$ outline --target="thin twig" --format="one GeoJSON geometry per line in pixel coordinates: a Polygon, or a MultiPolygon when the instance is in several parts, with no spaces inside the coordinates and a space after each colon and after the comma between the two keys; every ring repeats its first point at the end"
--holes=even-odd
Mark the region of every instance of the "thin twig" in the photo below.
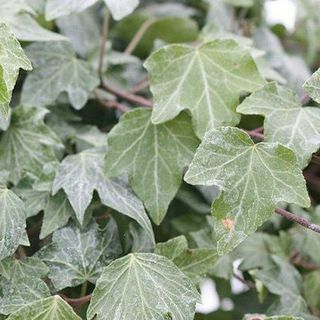
{"type": "Polygon", "coordinates": [[[26,257],[27,255],[23,246],[21,245],[19,245],[17,251],[17,252],[19,259],[22,259],[26,257]]]}
{"type": "Polygon", "coordinates": [[[233,277],[245,285],[249,288],[252,289],[256,288],[254,284],[255,283],[253,283],[250,281],[248,281],[237,275],[238,274],[233,273],[233,277]]]}
{"type": "Polygon", "coordinates": [[[152,17],[148,19],[141,25],[141,26],[136,33],[127,47],[124,52],[126,54],[131,55],[133,51],[134,51],[141,40],[143,36],[149,28],[156,20],[156,19],[152,17]]]}
{"type": "Polygon", "coordinates": [[[292,213],[281,208],[276,208],[275,212],[288,220],[292,221],[299,224],[304,227],[309,229],[315,232],[320,233],[320,226],[316,224],[314,224],[310,222],[306,219],[298,216],[292,213]]]}
{"type": "Polygon", "coordinates": [[[309,103],[310,99],[309,95],[306,93],[301,97],[301,99],[300,100],[302,105],[304,105],[308,103],[309,103]]]}
{"type": "Polygon", "coordinates": [[[95,91],[94,93],[95,97],[98,102],[102,105],[109,109],[116,109],[120,111],[122,113],[124,113],[129,110],[129,108],[122,104],[116,101],[112,100],[105,100],[99,96],[95,91]]]}
{"type": "Polygon", "coordinates": [[[304,261],[301,255],[298,251],[294,251],[290,258],[290,261],[294,266],[299,267],[300,267],[309,271],[314,271],[319,269],[319,266],[312,262],[310,262],[304,261]]]}
{"type": "Polygon", "coordinates": [[[101,37],[100,50],[99,55],[98,74],[102,82],[103,65],[105,52],[106,44],[108,36],[109,30],[109,25],[110,15],[108,9],[105,9],[105,12],[104,17],[102,30],[101,37]]]}
{"type": "Polygon", "coordinates": [[[148,107],[152,107],[153,105],[152,101],[141,96],[133,94],[134,93],[127,92],[121,89],[108,84],[102,81],[101,85],[103,89],[123,99],[132,103],[135,103],[141,106],[148,107]]]}
{"type": "Polygon", "coordinates": [[[149,86],[149,80],[147,76],[146,78],[139,82],[131,88],[129,92],[134,94],[141,91],[145,89],[149,86]]]}
{"type": "Polygon", "coordinates": [[[92,294],[87,295],[79,298],[70,298],[68,297],[64,294],[60,294],[61,297],[72,306],[79,306],[86,303],[91,300],[92,296],[92,294]]]}

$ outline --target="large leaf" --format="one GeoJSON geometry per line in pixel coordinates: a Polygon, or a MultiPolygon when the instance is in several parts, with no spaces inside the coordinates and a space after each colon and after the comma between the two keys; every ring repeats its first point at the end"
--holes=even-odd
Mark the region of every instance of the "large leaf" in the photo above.
{"type": "Polygon", "coordinates": [[[9,29],[4,23],[0,23],[0,91],[0,121],[1,127],[5,128],[8,121],[9,113],[9,103],[11,99],[12,91],[14,87],[18,74],[20,68],[27,70],[32,70],[31,64],[24,52],[19,43],[9,29]]]}
{"type": "Polygon", "coordinates": [[[223,125],[234,125],[238,123],[240,118],[235,110],[239,100],[240,93],[244,91],[250,92],[256,90],[264,83],[248,50],[233,40],[216,40],[204,44],[196,48],[183,45],[170,45],[155,52],[144,64],[150,74],[151,90],[154,96],[154,107],[152,117],[152,123],[158,124],[174,118],[184,109],[189,109],[193,118],[193,125],[198,136],[202,138],[207,129],[223,125]]]}
{"type": "Polygon", "coordinates": [[[36,301],[21,308],[17,311],[9,316],[7,320],[38,320],[42,319],[51,320],[81,320],[81,318],[73,311],[72,307],[65,302],[58,294],[54,296],[50,297],[36,301]]]}
{"type": "Polygon", "coordinates": [[[63,146],[55,134],[44,124],[43,119],[48,110],[21,106],[14,109],[12,113],[11,123],[7,131],[1,136],[0,145],[0,168],[10,169],[10,180],[15,183],[17,183],[25,171],[34,174],[35,176],[39,176],[42,170],[44,164],[56,160],[54,148],[62,148],[63,146]]]}
{"type": "Polygon", "coordinates": [[[136,197],[123,179],[107,179],[103,174],[105,149],[102,148],[98,149],[92,149],[86,150],[78,154],[69,156],[64,159],[58,169],[53,185],[53,192],[55,193],[62,187],[66,193],[80,223],[83,223],[84,214],[86,209],[90,203],[93,195],[94,189],[98,191],[102,203],[136,220],[148,233],[149,237],[153,240],[153,233],[151,224],[140,200],[136,197]]]}
{"type": "Polygon", "coordinates": [[[73,224],[58,230],[53,233],[52,243],[40,251],[39,256],[49,267],[49,277],[57,291],[67,287],[73,287],[88,281],[94,283],[100,275],[103,268],[120,255],[122,250],[119,239],[118,230],[115,222],[111,220],[104,230],[98,230],[98,225],[94,222],[82,230],[73,224]]]}
{"type": "Polygon", "coordinates": [[[130,254],[122,258],[115,261],[108,266],[98,281],[87,313],[88,318],[91,319],[96,315],[96,320],[103,320],[116,319],[129,320],[133,319],[146,320],[152,319],[157,320],[171,319],[180,320],[192,320],[194,316],[196,302],[199,300],[199,295],[195,288],[185,275],[168,259],[154,254],[130,254]]]}
{"type": "Polygon", "coordinates": [[[278,142],[292,149],[296,155],[302,168],[306,166],[310,160],[312,153],[316,152],[320,146],[320,109],[313,107],[302,107],[298,97],[291,90],[279,86],[275,83],[270,83],[244,100],[240,106],[238,106],[237,111],[244,114],[257,114],[265,116],[264,133],[266,142],[278,142]]]}
{"type": "Polygon", "coordinates": [[[304,84],[303,86],[305,90],[309,93],[310,97],[316,101],[316,102],[320,103],[320,69],[318,69],[304,84]]]}
{"type": "Polygon", "coordinates": [[[25,231],[26,222],[25,221],[25,216],[24,205],[21,199],[17,196],[11,191],[7,189],[2,187],[0,190],[0,261],[5,258],[13,254],[15,250],[16,250],[25,231]]]}
{"type": "Polygon", "coordinates": [[[212,208],[214,218],[218,252],[224,254],[233,249],[272,215],[277,205],[281,201],[298,204],[302,206],[309,206],[310,202],[302,173],[298,166],[296,158],[292,151],[281,145],[265,143],[254,144],[247,133],[237,128],[224,127],[212,130],[207,133],[195,156],[185,177],[186,182],[193,184],[218,185],[221,191],[219,198],[214,201],[212,208]]]}
{"type": "Polygon", "coordinates": [[[190,161],[198,144],[198,140],[195,136],[191,127],[190,118],[184,113],[174,120],[164,124],[154,126],[151,122],[151,110],[145,109],[138,109],[127,113],[123,116],[117,126],[113,128],[108,137],[109,151],[106,158],[106,171],[108,176],[116,176],[126,172],[130,175],[130,183],[133,189],[143,201],[151,216],[153,221],[158,225],[162,221],[165,215],[169,204],[175,195],[181,183],[182,170],[190,161]]]}
{"type": "Polygon", "coordinates": [[[52,42],[50,43],[37,43],[33,44],[27,48],[28,55],[34,66],[34,71],[28,75],[24,83],[22,94],[22,102],[29,105],[43,106],[47,106],[55,102],[61,92],[67,92],[70,102],[74,108],[81,109],[87,101],[91,92],[98,86],[99,80],[96,71],[84,60],[77,59],[70,43],[66,42],[52,42]]]}

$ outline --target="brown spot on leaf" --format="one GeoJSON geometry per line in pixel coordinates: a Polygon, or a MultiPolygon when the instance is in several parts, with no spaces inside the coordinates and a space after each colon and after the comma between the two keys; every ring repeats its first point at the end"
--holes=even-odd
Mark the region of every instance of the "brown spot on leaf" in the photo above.
{"type": "Polygon", "coordinates": [[[229,230],[231,230],[233,228],[234,224],[234,220],[227,218],[225,219],[223,219],[222,222],[225,227],[229,230]]]}

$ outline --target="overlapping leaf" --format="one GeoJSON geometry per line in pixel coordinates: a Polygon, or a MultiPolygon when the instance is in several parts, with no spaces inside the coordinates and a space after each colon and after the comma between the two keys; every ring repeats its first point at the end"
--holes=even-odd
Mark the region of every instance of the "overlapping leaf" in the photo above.
{"type": "Polygon", "coordinates": [[[302,107],[298,97],[289,89],[279,86],[275,83],[270,83],[260,90],[254,93],[243,101],[237,109],[238,112],[245,114],[257,114],[265,116],[264,131],[265,142],[278,142],[292,149],[296,155],[302,168],[306,166],[310,160],[312,153],[316,152],[320,146],[320,109],[315,107],[302,107]]]}
{"type": "Polygon", "coordinates": [[[43,119],[48,110],[29,107],[21,106],[14,109],[12,113],[11,123],[7,131],[5,131],[1,137],[0,144],[0,169],[10,170],[10,175],[9,177],[12,182],[17,183],[25,172],[31,173],[36,176],[40,175],[43,166],[47,163],[56,160],[55,149],[59,148],[63,148],[63,146],[55,134],[44,124],[43,119]]]}
{"type": "Polygon", "coordinates": [[[0,25],[0,92],[0,125],[4,130],[6,127],[8,122],[9,112],[9,103],[11,99],[12,91],[14,87],[18,74],[20,68],[27,70],[31,70],[32,68],[30,62],[24,52],[19,43],[9,29],[5,24],[1,22],[0,25]]]}
{"type": "Polygon", "coordinates": [[[187,109],[191,112],[196,133],[199,137],[203,137],[204,133],[211,128],[223,125],[236,125],[241,117],[235,112],[239,99],[240,92],[251,92],[258,89],[264,83],[248,50],[233,40],[214,40],[195,48],[184,45],[172,45],[162,48],[151,55],[145,63],[150,76],[151,88],[154,98],[154,107],[152,117],[152,123],[158,124],[176,117],[182,110],[187,109]]]}
{"type": "Polygon", "coordinates": [[[86,209],[90,203],[93,195],[93,191],[97,189],[102,203],[134,219],[145,229],[152,240],[154,239],[152,228],[149,220],[141,202],[133,193],[123,178],[115,179],[107,179],[104,175],[103,171],[104,165],[104,156],[106,152],[104,148],[86,150],[78,154],[69,156],[63,160],[58,169],[53,185],[53,192],[55,193],[62,187],[66,193],[80,223],[83,223],[84,214],[86,209]]]}
{"type": "Polygon", "coordinates": [[[28,75],[24,83],[22,94],[22,102],[29,105],[43,106],[47,106],[55,102],[61,92],[67,92],[70,102],[74,108],[81,109],[87,101],[92,90],[98,86],[99,80],[96,71],[84,60],[77,59],[75,54],[69,42],[51,42],[49,43],[37,43],[33,44],[27,48],[28,55],[34,66],[34,71],[28,75]]]}
{"type": "Polygon", "coordinates": [[[108,176],[116,176],[125,172],[129,173],[130,183],[133,189],[143,201],[153,221],[157,224],[161,222],[165,215],[169,204],[175,195],[181,183],[182,170],[190,161],[198,144],[198,140],[193,133],[190,123],[190,118],[184,113],[174,120],[160,125],[153,125],[151,122],[151,110],[143,109],[138,109],[127,113],[122,117],[119,123],[110,133],[108,137],[109,150],[106,159],[106,172],[108,176]]]}
{"type": "Polygon", "coordinates": [[[169,319],[182,320],[192,320],[194,316],[196,302],[199,300],[199,295],[195,288],[186,276],[168,259],[154,254],[130,254],[111,263],[104,271],[97,283],[87,314],[88,318],[91,319],[96,315],[96,320],[104,320],[115,319],[130,320],[135,319],[144,320],[148,320],[152,319],[157,320],[169,319]]]}
{"type": "Polygon", "coordinates": [[[76,286],[87,281],[94,283],[100,275],[104,267],[119,256],[122,251],[117,228],[115,223],[112,219],[104,230],[98,230],[98,225],[94,222],[82,230],[73,224],[58,230],[53,233],[52,243],[40,251],[39,256],[49,267],[49,276],[54,286],[58,291],[66,287],[76,286]]]}
{"type": "Polygon", "coordinates": [[[309,93],[310,97],[316,101],[316,102],[320,103],[320,69],[318,69],[304,84],[303,86],[305,90],[309,93]]]}
{"type": "Polygon", "coordinates": [[[218,252],[223,255],[234,248],[271,216],[277,205],[281,201],[298,204],[302,206],[309,206],[310,202],[302,173],[299,168],[296,158],[293,152],[281,145],[264,143],[254,144],[247,133],[237,128],[224,127],[209,131],[198,149],[189,169],[186,174],[185,179],[188,183],[199,185],[218,185],[221,191],[219,198],[214,201],[212,208],[214,218],[218,252]]]}

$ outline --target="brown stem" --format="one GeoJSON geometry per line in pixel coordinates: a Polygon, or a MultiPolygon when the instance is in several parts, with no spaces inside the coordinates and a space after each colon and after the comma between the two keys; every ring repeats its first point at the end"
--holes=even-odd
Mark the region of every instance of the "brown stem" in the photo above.
{"type": "Polygon", "coordinates": [[[146,78],[139,82],[135,85],[134,85],[130,91],[130,93],[134,93],[134,94],[141,91],[145,89],[149,86],[149,80],[147,76],[146,78]]]}
{"type": "Polygon", "coordinates": [[[144,22],[136,33],[127,47],[124,52],[125,53],[129,55],[133,52],[141,40],[143,36],[149,28],[156,20],[154,17],[148,19],[144,22]]]}
{"type": "Polygon", "coordinates": [[[23,246],[21,245],[20,244],[17,250],[17,252],[19,259],[22,259],[26,257],[27,255],[23,246]]]}
{"type": "Polygon", "coordinates": [[[105,90],[115,95],[120,98],[121,98],[132,103],[135,103],[141,106],[148,107],[152,107],[153,105],[152,101],[141,96],[133,94],[134,93],[127,92],[121,89],[108,84],[102,81],[101,85],[105,90]]]}
{"type": "Polygon", "coordinates": [[[320,233],[320,226],[316,224],[314,224],[310,222],[306,219],[298,216],[292,213],[281,208],[276,208],[275,212],[288,220],[292,221],[299,224],[304,227],[309,229],[315,232],[320,233]]]}
{"type": "Polygon", "coordinates": [[[64,294],[60,294],[61,297],[72,306],[79,306],[86,303],[91,300],[92,296],[92,294],[87,295],[79,298],[70,298],[68,297],[64,294]]]}
{"type": "Polygon", "coordinates": [[[301,99],[300,100],[302,105],[304,105],[308,103],[309,103],[310,99],[309,95],[306,93],[301,97],[301,99]]]}
{"type": "Polygon", "coordinates": [[[102,98],[95,92],[94,94],[97,101],[102,105],[109,109],[116,109],[123,113],[124,113],[129,110],[129,108],[122,104],[116,101],[112,100],[105,100],[102,98]]]}
{"type": "Polygon", "coordinates": [[[104,17],[102,30],[101,37],[100,50],[99,55],[98,74],[100,78],[101,79],[102,79],[103,65],[105,52],[107,37],[108,39],[109,27],[109,23],[110,15],[108,10],[106,9],[104,17]]]}

